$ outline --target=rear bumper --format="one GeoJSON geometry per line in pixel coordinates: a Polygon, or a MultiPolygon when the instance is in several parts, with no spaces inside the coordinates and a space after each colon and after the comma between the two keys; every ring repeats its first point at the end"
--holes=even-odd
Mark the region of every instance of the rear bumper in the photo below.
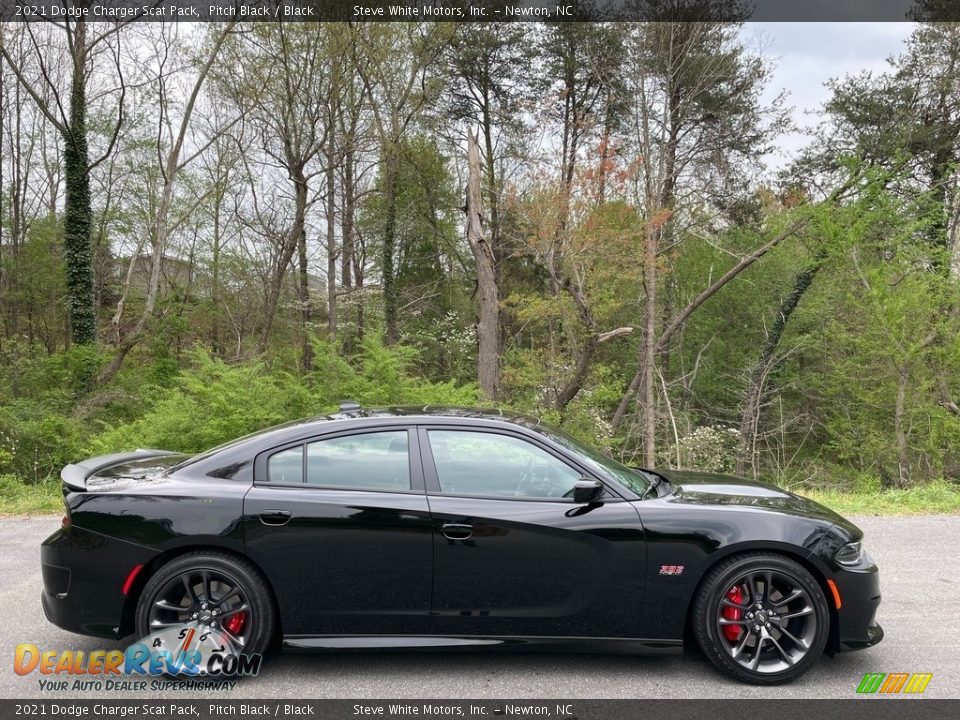
{"type": "Polygon", "coordinates": [[[881,599],[878,568],[867,555],[863,564],[859,567],[837,569],[833,577],[839,592],[842,604],[837,613],[838,623],[838,650],[845,651],[864,649],[877,644],[884,638],[884,631],[875,618],[881,599]]]}
{"type": "Polygon", "coordinates": [[[122,592],[123,583],[132,567],[149,562],[154,553],[144,548],[75,527],[69,527],[57,531],[41,544],[41,566],[44,585],[41,601],[45,616],[52,623],[66,630],[81,634],[107,638],[117,638],[127,634],[129,618],[125,618],[125,597],[122,592]]]}

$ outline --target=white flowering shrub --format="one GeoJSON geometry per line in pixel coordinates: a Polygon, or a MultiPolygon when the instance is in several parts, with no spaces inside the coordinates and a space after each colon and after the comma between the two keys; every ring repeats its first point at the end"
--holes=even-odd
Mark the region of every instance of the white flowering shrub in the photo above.
{"type": "Polygon", "coordinates": [[[679,442],[680,456],[683,468],[700,470],[707,472],[730,473],[735,469],[737,451],[740,440],[739,430],[718,426],[700,426],[681,438],[679,442]]]}

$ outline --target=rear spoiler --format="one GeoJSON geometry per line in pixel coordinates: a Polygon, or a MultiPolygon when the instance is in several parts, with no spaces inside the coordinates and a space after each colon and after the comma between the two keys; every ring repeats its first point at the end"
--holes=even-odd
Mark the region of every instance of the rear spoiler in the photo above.
{"type": "Polygon", "coordinates": [[[138,459],[143,459],[178,454],[171,451],[155,449],[138,449],[131,452],[117,453],[90,458],[79,463],[66,465],[61,471],[61,477],[65,485],[76,490],[85,490],[87,479],[96,473],[123,462],[138,459]]]}

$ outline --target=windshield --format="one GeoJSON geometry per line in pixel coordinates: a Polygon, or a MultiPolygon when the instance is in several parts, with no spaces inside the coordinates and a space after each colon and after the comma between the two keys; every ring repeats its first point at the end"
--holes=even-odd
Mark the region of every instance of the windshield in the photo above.
{"type": "Polygon", "coordinates": [[[601,453],[595,449],[558,430],[545,428],[541,424],[536,430],[577,454],[580,459],[600,475],[619,482],[641,497],[646,493],[652,483],[649,477],[641,471],[635,470],[601,453]]]}

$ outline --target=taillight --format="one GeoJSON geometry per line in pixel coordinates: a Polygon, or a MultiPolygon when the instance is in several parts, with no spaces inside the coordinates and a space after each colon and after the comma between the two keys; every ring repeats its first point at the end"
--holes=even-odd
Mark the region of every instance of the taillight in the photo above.
{"type": "Polygon", "coordinates": [[[63,528],[69,528],[72,523],[70,516],[67,514],[65,514],[62,519],[61,524],[63,528]]]}
{"type": "MultiPolygon", "coordinates": [[[[727,640],[732,643],[737,642],[740,637],[742,629],[739,625],[723,625],[722,630],[727,640]]],[[[733,586],[728,592],[726,596],[729,601],[743,606],[745,596],[743,589],[739,586],[733,586]]],[[[725,605],[722,610],[722,618],[729,620],[738,620],[742,619],[742,610],[725,605]]]]}

